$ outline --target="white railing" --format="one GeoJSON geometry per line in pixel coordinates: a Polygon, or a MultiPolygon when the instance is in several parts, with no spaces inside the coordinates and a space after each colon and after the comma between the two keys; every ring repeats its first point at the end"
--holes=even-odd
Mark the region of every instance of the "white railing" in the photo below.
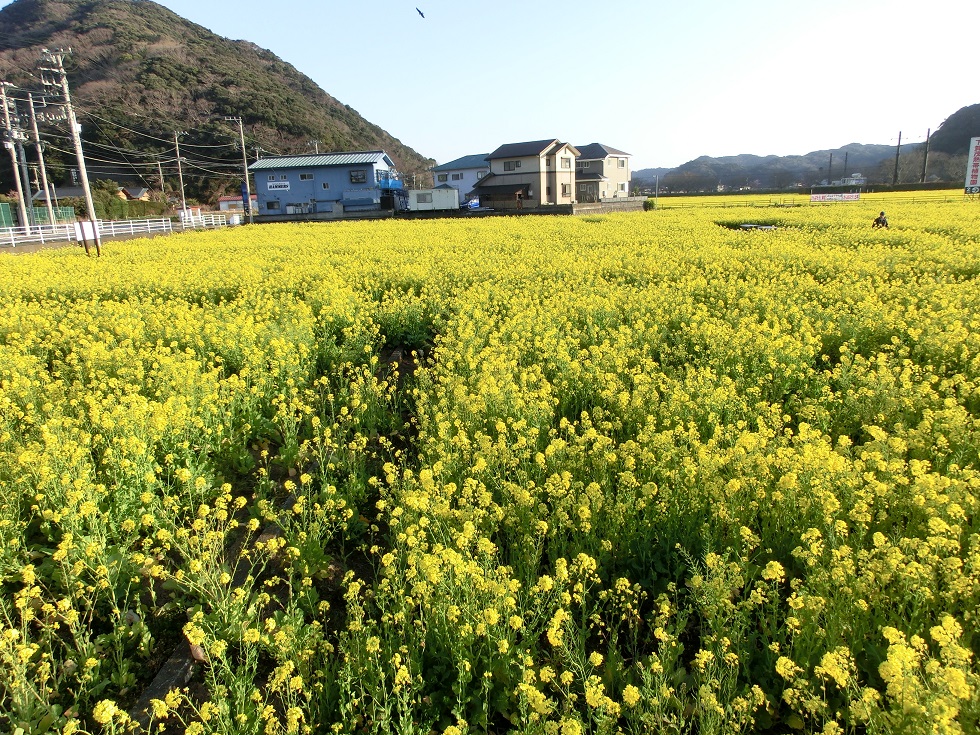
{"type": "Polygon", "coordinates": [[[19,245],[33,243],[42,243],[53,241],[76,240],[74,223],[53,225],[36,225],[29,227],[18,227],[0,228],[0,247],[15,247],[19,245]]]}
{"type": "MultiPolygon", "coordinates": [[[[0,228],[0,247],[15,247],[19,245],[60,241],[78,242],[79,238],[75,222],[55,225],[35,225],[28,227],[0,228]]],[[[176,226],[170,218],[156,218],[139,220],[98,220],[100,237],[153,234],[171,234],[176,226]]],[[[193,229],[223,227],[227,226],[227,216],[223,214],[208,214],[185,217],[179,225],[182,230],[193,229]]]]}
{"type": "Polygon", "coordinates": [[[227,216],[223,214],[203,213],[198,215],[189,215],[181,217],[181,226],[185,229],[193,229],[215,227],[223,227],[227,225],[227,216]]]}
{"type": "Polygon", "coordinates": [[[129,235],[163,233],[171,233],[173,229],[173,224],[169,218],[154,218],[156,219],[110,221],[98,220],[99,233],[103,237],[109,237],[121,235],[129,235]]]}

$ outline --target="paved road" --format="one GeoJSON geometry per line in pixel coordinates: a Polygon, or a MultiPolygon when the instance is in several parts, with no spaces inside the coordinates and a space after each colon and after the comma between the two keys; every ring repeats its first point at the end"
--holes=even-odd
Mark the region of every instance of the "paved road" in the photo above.
{"type": "MultiPolygon", "coordinates": [[[[80,253],[84,255],[84,248],[82,244],[71,241],[51,241],[43,243],[29,243],[13,247],[5,246],[0,246],[0,254],[22,255],[34,253],[44,250],[69,247],[78,249],[80,253]]],[[[103,251],[107,243],[143,238],[149,238],[174,234],[182,234],[180,230],[172,233],[145,233],[120,235],[111,237],[102,237],[103,251]]],[[[90,250],[93,257],[95,253],[94,245],[90,243],[90,250]]]]}

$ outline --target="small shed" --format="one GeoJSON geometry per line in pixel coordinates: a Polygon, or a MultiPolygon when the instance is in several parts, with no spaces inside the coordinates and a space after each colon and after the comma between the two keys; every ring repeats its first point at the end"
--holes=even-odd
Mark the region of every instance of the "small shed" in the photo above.
{"type": "Polygon", "coordinates": [[[455,210],[459,208],[459,192],[453,187],[440,187],[433,189],[409,190],[409,211],[455,210]]]}

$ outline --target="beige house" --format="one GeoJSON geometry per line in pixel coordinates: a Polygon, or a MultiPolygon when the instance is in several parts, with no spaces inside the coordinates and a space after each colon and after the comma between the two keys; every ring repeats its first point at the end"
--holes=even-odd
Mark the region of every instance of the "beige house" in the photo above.
{"type": "Polygon", "coordinates": [[[512,209],[533,208],[558,204],[571,204],[575,199],[575,160],[579,153],[577,149],[569,144],[553,139],[502,145],[487,157],[490,173],[480,180],[471,193],[480,198],[481,205],[495,209],[512,209]]]}
{"type": "Polygon", "coordinates": [[[576,201],[581,203],[598,202],[605,198],[625,197],[629,196],[629,184],[631,180],[630,154],[598,143],[592,143],[578,148],[579,154],[576,160],[576,201]]]}

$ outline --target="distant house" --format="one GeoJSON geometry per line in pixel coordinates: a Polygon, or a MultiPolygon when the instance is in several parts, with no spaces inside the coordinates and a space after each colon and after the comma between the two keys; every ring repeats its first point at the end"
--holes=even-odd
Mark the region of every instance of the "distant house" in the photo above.
{"type": "MultiPolygon", "coordinates": [[[[69,187],[55,187],[54,194],[54,200],[57,201],[68,198],[85,198],[84,189],[80,186],[71,186],[69,187]]],[[[33,201],[38,202],[45,202],[48,197],[45,192],[39,190],[32,197],[33,201]]]]}
{"type": "MultiPolygon", "coordinates": [[[[243,199],[241,195],[236,196],[231,195],[227,196],[222,196],[218,198],[218,207],[219,211],[236,211],[241,212],[244,210],[243,203],[243,199]]],[[[252,192],[251,197],[251,204],[253,212],[258,208],[258,195],[252,192]]]]}
{"type": "Polygon", "coordinates": [[[479,181],[490,173],[490,167],[487,158],[489,154],[475,154],[465,156],[432,168],[435,188],[439,188],[447,186],[456,189],[459,194],[459,201],[463,202],[479,181]]]}
{"type": "Polygon", "coordinates": [[[575,159],[579,153],[577,149],[556,139],[508,144],[501,146],[489,155],[490,173],[476,184],[472,193],[480,197],[481,205],[499,209],[533,208],[557,204],[571,204],[575,196],[575,159]]]}
{"type": "Polygon", "coordinates": [[[858,186],[863,186],[867,184],[867,178],[860,173],[852,173],[849,177],[845,177],[840,181],[841,185],[858,186]]]}
{"type": "Polygon", "coordinates": [[[597,143],[578,147],[579,153],[576,159],[576,202],[597,202],[604,198],[621,197],[629,197],[629,185],[631,178],[630,160],[631,154],[597,143]]]}
{"type": "Polygon", "coordinates": [[[398,179],[394,164],[383,150],[375,150],[271,157],[261,159],[248,166],[255,179],[255,190],[258,204],[256,213],[260,216],[294,215],[372,211],[381,209],[382,197],[402,188],[402,182],[398,179]]]}
{"type": "Polygon", "coordinates": [[[122,187],[120,191],[124,198],[129,201],[150,201],[150,190],[145,187],[122,187]]]}

